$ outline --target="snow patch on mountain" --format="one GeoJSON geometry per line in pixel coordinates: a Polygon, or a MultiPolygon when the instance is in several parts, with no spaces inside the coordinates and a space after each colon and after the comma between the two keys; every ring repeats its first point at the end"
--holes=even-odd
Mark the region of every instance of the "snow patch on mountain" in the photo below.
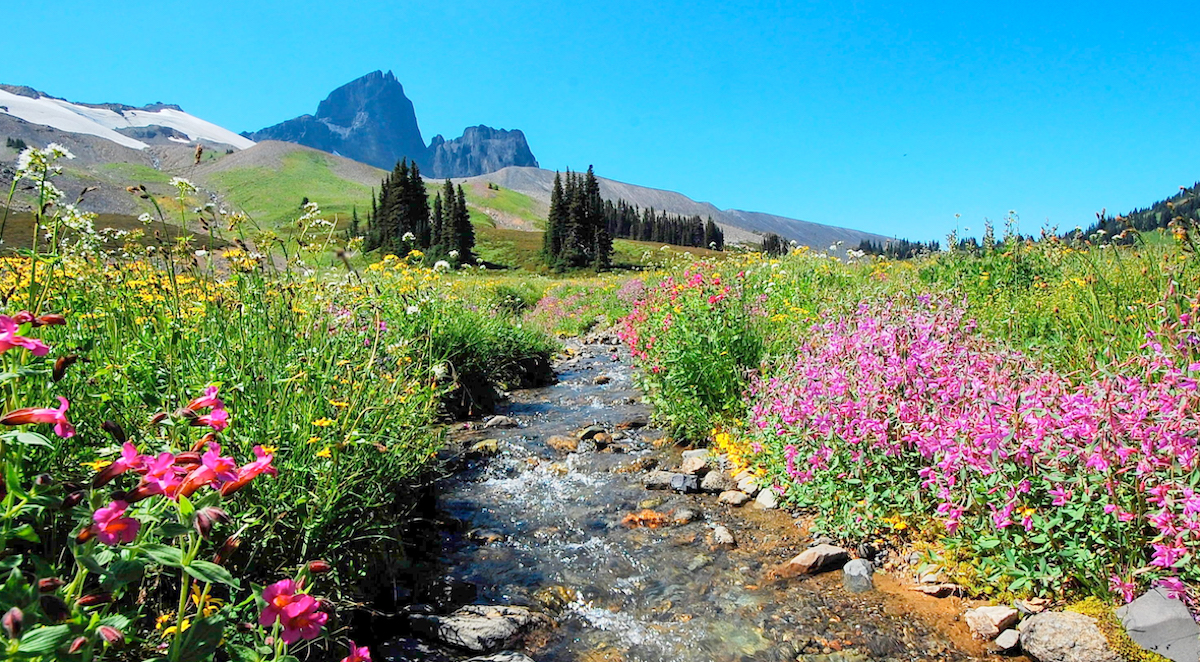
{"type": "Polygon", "coordinates": [[[147,143],[119,133],[117,129],[160,126],[176,130],[192,140],[226,144],[239,149],[251,148],[255,142],[219,126],[172,108],[163,108],[156,110],[121,110],[81,105],[47,96],[33,98],[0,90],[0,111],[30,123],[48,126],[64,131],[97,136],[127,147],[140,150],[148,147],[147,143]]]}

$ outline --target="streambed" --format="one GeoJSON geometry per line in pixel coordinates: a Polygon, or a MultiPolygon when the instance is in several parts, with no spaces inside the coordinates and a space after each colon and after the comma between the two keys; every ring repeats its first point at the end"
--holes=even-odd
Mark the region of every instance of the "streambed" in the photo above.
{"type": "MultiPolygon", "coordinates": [[[[616,344],[571,344],[571,357],[557,363],[558,384],[513,393],[500,412],[519,424],[513,428],[456,427],[455,439],[465,450],[487,439],[475,455],[436,486],[437,543],[427,552],[437,562],[424,569],[425,595],[439,591],[453,604],[523,605],[550,615],[558,624],[516,646],[539,662],[601,661],[670,662],[685,660],[721,662],[757,661],[960,660],[982,659],[968,654],[947,635],[913,616],[903,602],[876,590],[856,597],[842,589],[840,571],[808,578],[772,579],[770,571],[808,546],[785,512],[730,508],[710,496],[647,491],[640,482],[646,465],[657,460],[665,466],[679,461],[668,448],[659,448],[662,432],[638,425],[648,417],[626,352],[616,344]],[[616,437],[602,450],[587,445],[570,454],[547,444],[554,435],[572,436],[590,425],[602,425],[616,437]],[[690,523],[653,528],[625,526],[624,517],[647,508],[673,517],[691,509],[698,517],[690,523]],[[730,528],[738,542],[734,549],[713,546],[712,533],[717,524],[730,528]]],[[[446,651],[412,646],[394,659],[454,659],[446,651]]]]}

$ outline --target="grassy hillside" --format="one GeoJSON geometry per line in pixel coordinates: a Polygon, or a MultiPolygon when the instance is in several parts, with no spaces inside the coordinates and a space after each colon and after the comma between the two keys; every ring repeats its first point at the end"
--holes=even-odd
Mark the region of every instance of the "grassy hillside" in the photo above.
{"type": "MultiPolygon", "coordinates": [[[[478,242],[477,253],[482,260],[491,264],[534,272],[545,271],[539,256],[543,242],[543,233],[482,226],[476,222],[476,230],[478,242]]],[[[613,265],[617,268],[638,268],[665,265],[687,254],[700,258],[721,257],[729,254],[704,249],[667,246],[664,251],[664,244],[625,240],[614,240],[613,265]]]]}
{"type": "Polygon", "coordinates": [[[289,222],[298,216],[302,200],[306,198],[319,203],[328,216],[347,220],[356,206],[363,219],[370,207],[371,187],[342,178],[335,173],[330,162],[331,157],[314,151],[297,152],[282,155],[280,167],[254,166],[217,171],[207,176],[207,183],[222,192],[231,203],[239,207],[264,225],[278,225],[289,222]]]}

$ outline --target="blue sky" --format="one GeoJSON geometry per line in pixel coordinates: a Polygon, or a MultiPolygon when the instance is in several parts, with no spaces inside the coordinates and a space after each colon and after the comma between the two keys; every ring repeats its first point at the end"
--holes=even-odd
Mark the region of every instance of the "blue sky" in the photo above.
{"type": "Polygon", "coordinates": [[[594,167],[604,177],[683,192],[721,207],[755,210],[918,239],[940,238],[957,225],[979,233],[984,217],[999,222],[1010,209],[1020,214],[1022,231],[1034,232],[1048,222],[1063,229],[1089,223],[1100,208],[1121,212],[1152,203],[1200,179],[1195,150],[1200,141],[1200,42],[1189,38],[1198,15],[1194,2],[980,3],[768,2],[375,2],[82,2],[63,0],[52,3],[16,3],[5,10],[10,36],[29,35],[0,65],[0,82],[29,85],[55,95],[86,102],[177,103],[189,112],[237,131],[253,130],[308,112],[333,88],[374,69],[393,70],[415,105],[423,135],[457,137],[468,124],[523,129],[543,168],[594,167]]]}

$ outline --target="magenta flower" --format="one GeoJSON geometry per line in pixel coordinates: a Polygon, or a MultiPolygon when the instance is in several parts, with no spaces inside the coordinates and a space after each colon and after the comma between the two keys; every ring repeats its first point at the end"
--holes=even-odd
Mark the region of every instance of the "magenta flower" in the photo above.
{"type": "Polygon", "coordinates": [[[349,648],[349,655],[339,661],[342,662],[371,662],[370,653],[367,646],[358,647],[352,639],[349,648]]]}
{"type": "Polygon", "coordinates": [[[153,493],[166,495],[173,498],[177,497],[177,492],[183,480],[182,475],[185,470],[175,465],[176,459],[174,455],[168,452],[164,452],[146,462],[146,472],[143,479],[153,493]]]}
{"type": "Polygon", "coordinates": [[[207,426],[212,428],[215,432],[219,432],[228,427],[229,421],[229,415],[227,410],[223,408],[215,408],[208,414],[199,416],[191,422],[193,426],[207,426]]]}
{"type": "Polygon", "coordinates": [[[210,408],[221,409],[225,406],[222,400],[218,396],[219,387],[214,385],[209,385],[204,391],[203,395],[194,399],[187,405],[187,409],[194,412],[204,408],[210,408]]]}
{"type": "Polygon", "coordinates": [[[1110,576],[1110,585],[1113,592],[1121,595],[1125,603],[1131,602],[1135,598],[1137,586],[1132,582],[1127,582],[1117,575],[1110,576]]]}
{"type": "Polygon", "coordinates": [[[69,407],[69,401],[65,398],[59,395],[60,407],[55,409],[49,408],[25,408],[12,411],[0,418],[0,424],[9,426],[33,424],[54,424],[55,433],[62,438],[69,438],[75,435],[74,426],[66,419],[66,412],[69,407]]]}
{"type": "Polygon", "coordinates": [[[45,356],[49,351],[49,347],[40,340],[17,335],[18,325],[14,319],[6,315],[0,315],[0,354],[16,347],[22,347],[27,349],[36,356],[45,356]]]}
{"type": "Polygon", "coordinates": [[[129,504],[121,500],[116,500],[94,512],[93,517],[94,523],[93,527],[95,535],[102,543],[114,546],[120,543],[129,543],[133,542],[140,528],[140,522],[133,518],[123,516],[129,504]]]}
{"type": "Polygon", "coordinates": [[[285,608],[290,604],[296,596],[296,583],[290,579],[284,579],[269,585],[263,589],[262,598],[266,604],[259,618],[259,624],[264,627],[271,627],[284,613],[285,608]]]}
{"type": "Polygon", "coordinates": [[[149,458],[138,453],[135,446],[130,442],[125,442],[122,446],[120,457],[97,473],[93,481],[93,487],[101,487],[117,476],[129,470],[144,472],[149,458]]]}
{"type": "Polygon", "coordinates": [[[328,619],[328,614],[319,611],[319,602],[309,594],[298,594],[284,609],[280,621],[283,628],[281,635],[282,640],[289,645],[295,643],[301,639],[309,640],[317,638],[320,634],[321,629],[328,619]]]}
{"type": "Polygon", "coordinates": [[[237,480],[237,464],[233,458],[220,455],[220,445],[216,443],[209,443],[208,450],[201,456],[201,464],[191,471],[184,479],[177,493],[189,496],[201,487],[216,482],[222,484],[237,480]]]}
{"type": "Polygon", "coordinates": [[[239,490],[254,478],[263,473],[274,476],[279,472],[272,465],[273,455],[267,454],[260,445],[256,445],[253,449],[256,459],[238,469],[236,480],[225,483],[221,488],[222,495],[227,496],[239,490]]]}

